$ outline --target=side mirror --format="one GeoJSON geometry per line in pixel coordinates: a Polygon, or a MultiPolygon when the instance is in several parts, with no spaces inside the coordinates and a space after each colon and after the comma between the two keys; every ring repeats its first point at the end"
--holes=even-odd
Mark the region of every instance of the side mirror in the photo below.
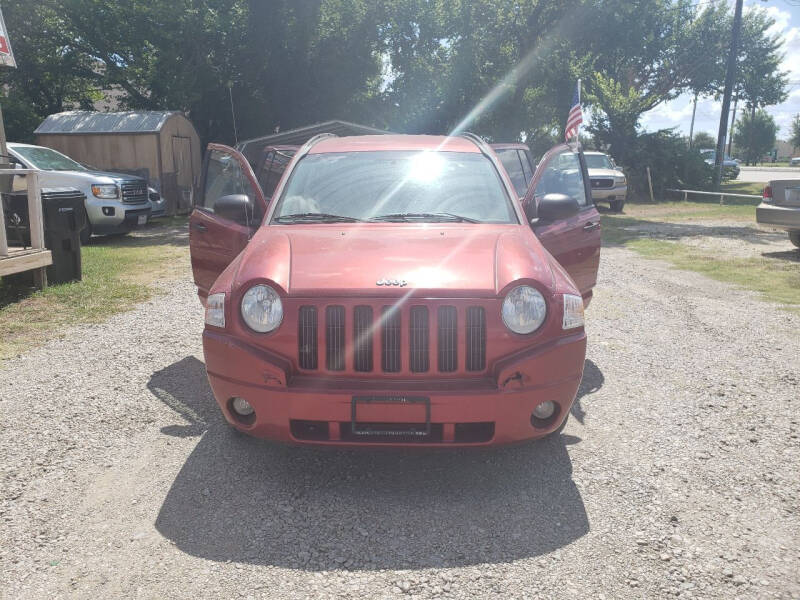
{"type": "Polygon", "coordinates": [[[247,195],[243,194],[232,194],[218,198],[213,206],[215,214],[223,218],[231,220],[243,225],[248,225],[253,223],[254,219],[254,210],[253,203],[247,195]]]}
{"type": "Polygon", "coordinates": [[[543,196],[539,202],[537,209],[537,218],[538,222],[551,222],[568,218],[575,215],[579,212],[580,208],[577,201],[574,197],[558,193],[551,193],[543,196]]]}

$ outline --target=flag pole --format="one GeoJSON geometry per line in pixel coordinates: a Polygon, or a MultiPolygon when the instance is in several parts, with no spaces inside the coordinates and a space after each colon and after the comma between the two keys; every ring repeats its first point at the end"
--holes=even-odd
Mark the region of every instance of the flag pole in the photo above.
{"type": "MultiPolygon", "coordinates": [[[[581,97],[581,79],[579,78],[577,82],[578,102],[579,106],[581,106],[581,110],[582,112],[581,97]]],[[[575,141],[579,143],[579,134],[580,124],[576,127],[575,141]]]]}

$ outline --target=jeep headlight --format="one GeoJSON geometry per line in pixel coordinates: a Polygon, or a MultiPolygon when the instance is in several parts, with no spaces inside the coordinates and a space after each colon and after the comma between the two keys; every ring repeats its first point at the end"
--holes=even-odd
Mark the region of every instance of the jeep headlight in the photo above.
{"type": "Polygon", "coordinates": [[[119,196],[119,187],[115,184],[93,184],[91,187],[92,194],[96,197],[102,199],[117,199],[119,196]]]}
{"type": "Polygon", "coordinates": [[[541,326],[545,319],[547,310],[545,299],[539,291],[532,287],[525,285],[521,285],[511,290],[504,299],[502,307],[502,319],[506,326],[512,331],[519,334],[528,334],[533,332],[541,326]]]}
{"type": "Polygon", "coordinates": [[[627,177],[624,176],[620,177],[615,177],[614,180],[615,185],[625,185],[626,183],[626,178],[627,177]]]}
{"type": "Polygon", "coordinates": [[[272,287],[262,284],[257,284],[248,289],[241,300],[241,315],[248,327],[257,332],[264,333],[273,331],[281,324],[283,316],[282,302],[278,294],[272,287]]]}

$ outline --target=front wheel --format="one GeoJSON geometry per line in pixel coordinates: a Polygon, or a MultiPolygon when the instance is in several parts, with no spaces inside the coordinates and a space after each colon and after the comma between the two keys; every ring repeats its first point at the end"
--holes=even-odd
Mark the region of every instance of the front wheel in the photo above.
{"type": "Polygon", "coordinates": [[[800,231],[790,231],[788,234],[790,240],[792,244],[799,248],[800,248],[800,231]]]}
{"type": "Polygon", "coordinates": [[[610,207],[613,212],[622,212],[625,202],[624,198],[623,200],[616,200],[610,201],[610,207]]]}

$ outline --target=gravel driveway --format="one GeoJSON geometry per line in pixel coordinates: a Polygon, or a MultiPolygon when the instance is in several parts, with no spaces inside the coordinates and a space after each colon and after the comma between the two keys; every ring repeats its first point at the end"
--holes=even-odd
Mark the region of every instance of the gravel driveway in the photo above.
{"type": "Polygon", "coordinates": [[[224,426],[205,379],[200,340],[202,313],[190,283],[171,284],[163,295],[101,325],[81,328],[0,366],[0,595],[4,598],[250,598],[655,598],[672,596],[714,598],[800,598],[800,318],[728,286],[642,258],[623,248],[604,248],[600,282],[588,314],[590,342],[583,387],[564,436],[535,444],[497,450],[461,452],[325,451],[280,447],[237,435],[224,426]]]}

